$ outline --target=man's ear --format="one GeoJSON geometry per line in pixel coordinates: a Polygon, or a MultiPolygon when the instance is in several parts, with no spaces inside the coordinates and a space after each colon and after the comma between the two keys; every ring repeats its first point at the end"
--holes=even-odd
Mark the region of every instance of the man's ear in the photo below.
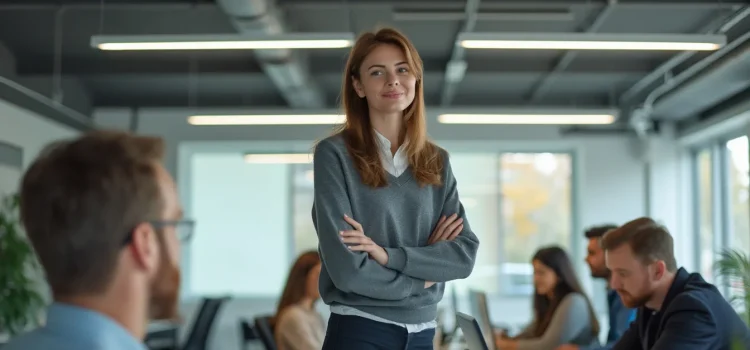
{"type": "Polygon", "coordinates": [[[365,96],[364,88],[363,87],[360,80],[353,76],[351,77],[353,86],[356,92],[360,98],[364,98],[365,96]]]}
{"type": "Polygon", "coordinates": [[[667,270],[666,267],[666,263],[662,260],[658,260],[650,265],[653,270],[652,274],[654,280],[661,280],[664,275],[665,275],[667,270]]]}
{"type": "Polygon", "coordinates": [[[132,231],[132,241],[130,245],[130,250],[136,265],[142,270],[151,272],[157,270],[160,252],[156,235],[157,234],[152,225],[148,223],[141,223],[132,231]]]}

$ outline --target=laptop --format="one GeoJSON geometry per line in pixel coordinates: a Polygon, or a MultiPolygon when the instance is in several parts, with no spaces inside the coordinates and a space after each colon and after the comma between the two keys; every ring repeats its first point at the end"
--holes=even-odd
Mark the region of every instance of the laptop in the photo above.
{"type": "Polygon", "coordinates": [[[461,328],[467,346],[469,350],[490,350],[479,324],[475,318],[469,315],[457,311],[456,316],[457,325],[461,328]]]}

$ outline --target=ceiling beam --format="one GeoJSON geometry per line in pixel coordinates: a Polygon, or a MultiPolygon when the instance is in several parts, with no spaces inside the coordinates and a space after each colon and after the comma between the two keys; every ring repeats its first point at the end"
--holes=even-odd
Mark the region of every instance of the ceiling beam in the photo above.
{"type": "MultiPolygon", "coordinates": [[[[63,75],[113,75],[142,74],[163,75],[183,74],[187,77],[191,72],[191,65],[187,57],[165,59],[149,58],[112,57],[105,61],[76,57],[71,57],[63,60],[60,68],[63,75]]],[[[574,66],[569,67],[562,73],[579,74],[648,74],[653,67],[650,61],[631,61],[620,59],[591,59],[580,57],[574,66]]],[[[518,73],[543,74],[548,71],[546,60],[499,58],[497,59],[471,60],[471,70],[465,74],[514,74],[518,73]]],[[[229,73],[234,74],[265,74],[259,64],[241,57],[224,58],[196,59],[194,75],[229,73]]],[[[19,75],[51,75],[56,73],[49,57],[34,57],[19,61],[17,71],[19,75]]],[[[315,71],[316,75],[341,74],[341,64],[339,60],[323,59],[310,61],[310,68],[315,71]]],[[[445,59],[425,57],[423,61],[425,74],[445,74],[445,59]]]]}
{"type": "MultiPolygon", "coordinates": [[[[466,0],[432,2],[403,0],[362,0],[352,1],[330,0],[284,0],[280,7],[292,9],[306,9],[317,10],[349,8],[355,8],[390,7],[396,9],[404,9],[455,10],[465,8],[466,0]]],[[[699,9],[705,9],[738,8],[746,2],[741,0],[730,0],[718,1],[714,0],[696,1],[664,0],[634,1],[620,0],[619,6],[628,9],[667,9],[682,8],[694,10],[699,9]]],[[[574,6],[589,6],[596,2],[589,0],[547,1],[518,0],[516,1],[501,1],[483,4],[480,10],[505,10],[522,9],[526,10],[541,9],[555,9],[568,8],[574,6]]],[[[597,3],[606,3],[601,0],[597,3]]]]}
{"type": "Polygon", "coordinates": [[[480,0],[466,0],[464,11],[465,17],[463,28],[460,29],[456,36],[456,40],[452,50],[451,57],[445,68],[444,81],[441,97],[441,106],[449,106],[456,94],[457,85],[463,80],[467,67],[467,63],[464,59],[465,53],[465,49],[457,44],[457,38],[462,33],[472,32],[476,24],[479,10],[480,0]]]}
{"type": "MultiPolygon", "coordinates": [[[[579,51],[566,51],[556,62],[552,70],[532,88],[528,98],[529,104],[533,104],[539,101],[547,92],[552,85],[558,78],[560,73],[566,69],[573,62],[579,51]]],[[[615,10],[617,4],[617,0],[608,0],[608,2],[591,23],[584,31],[587,33],[593,33],[598,31],[615,10]]]]}
{"type": "Polygon", "coordinates": [[[26,0],[22,0],[17,3],[10,3],[10,1],[4,1],[0,7],[0,11],[26,11],[57,10],[61,9],[72,10],[137,10],[141,11],[146,10],[157,10],[155,11],[194,9],[197,7],[208,7],[206,6],[216,7],[214,5],[189,3],[182,1],[156,3],[147,1],[136,1],[125,3],[98,2],[84,1],[80,2],[68,1],[64,3],[59,0],[49,1],[48,2],[36,1],[31,5],[26,0]]]}

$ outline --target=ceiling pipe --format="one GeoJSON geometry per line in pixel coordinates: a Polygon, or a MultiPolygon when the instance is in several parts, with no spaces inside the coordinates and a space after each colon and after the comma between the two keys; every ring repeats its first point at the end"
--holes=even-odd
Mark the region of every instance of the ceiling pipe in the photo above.
{"type": "Polygon", "coordinates": [[[658,101],[665,98],[669,95],[676,93],[689,82],[693,82],[709,75],[713,72],[720,68],[726,67],[737,62],[745,58],[744,56],[734,54],[747,49],[748,43],[750,43],[750,31],[730,43],[725,48],[710,55],[671,79],[667,79],[666,82],[655,89],[646,97],[642,107],[649,115],[656,107],[658,101]]]}
{"type": "Polygon", "coordinates": [[[73,128],[80,131],[86,131],[94,129],[94,125],[92,119],[87,116],[26,87],[10,79],[0,76],[0,86],[5,86],[6,90],[0,87],[0,95],[7,93],[12,93],[16,95],[16,98],[3,98],[20,107],[39,114],[50,119],[73,128]]]}
{"type": "MultiPolygon", "coordinates": [[[[307,61],[300,51],[286,50],[256,50],[255,54],[263,70],[276,86],[291,108],[325,108],[326,100],[325,95],[322,89],[314,80],[309,71],[307,61]]],[[[217,3],[230,18],[233,25],[237,31],[243,34],[257,34],[278,35],[286,31],[285,25],[280,13],[273,0],[216,0],[217,3]]]]}
{"type": "MultiPolygon", "coordinates": [[[[638,136],[642,138],[648,133],[653,126],[654,107],[658,100],[676,91],[688,82],[696,80],[711,73],[710,67],[715,67],[719,64],[723,66],[732,62],[732,58],[720,62],[750,39],[750,33],[746,33],[720,49],[705,57],[676,76],[670,74],[673,68],[686,61],[695,54],[695,51],[683,52],[666,62],[633,86],[620,97],[620,104],[633,103],[632,99],[649,84],[663,76],[668,76],[664,83],[649,92],[640,106],[632,110],[628,123],[638,136]]],[[[726,33],[750,15],[750,5],[740,8],[731,16],[710,32],[722,34],[726,33]]]]}

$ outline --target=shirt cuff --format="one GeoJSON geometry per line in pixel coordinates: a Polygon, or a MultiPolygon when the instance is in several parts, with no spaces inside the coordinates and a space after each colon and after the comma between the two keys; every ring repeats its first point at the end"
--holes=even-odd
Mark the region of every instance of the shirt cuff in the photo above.
{"type": "Polygon", "coordinates": [[[406,254],[402,248],[384,248],[388,256],[388,260],[385,267],[401,272],[404,270],[406,263],[406,254]]]}

